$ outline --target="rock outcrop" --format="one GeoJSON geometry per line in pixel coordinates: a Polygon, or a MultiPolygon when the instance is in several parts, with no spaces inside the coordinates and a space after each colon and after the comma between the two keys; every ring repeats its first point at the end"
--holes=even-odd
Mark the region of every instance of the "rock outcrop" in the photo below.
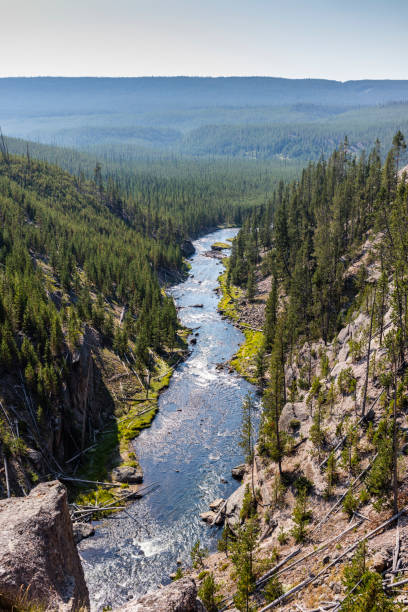
{"type": "Polygon", "coordinates": [[[85,610],[89,609],[89,596],[79,556],[76,547],[68,508],[66,488],[58,481],[39,484],[27,497],[5,499],[0,501],[0,608],[4,610],[32,605],[37,605],[47,610],[77,611],[81,608],[85,610]]]}
{"type": "Polygon", "coordinates": [[[74,541],[77,544],[84,539],[94,535],[95,531],[94,526],[90,523],[78,522],[74,522],[72,526],[73,528],[74,541]]]}
{"type": "Polygon", "coordinates": [[[242,480],[245,474],[246,468],[246,464],[242,464],[232,468],[231,473],[232,477],[238,480],[242,480]]]}
{"type": "Polygon", "coordinates": [[[206,609],[197,597],[197,588],[194,580],[190,578],[182,578],[169,585],[150,594],[145,595],[137,600],[132,600],[114,612],[206,612],[206,609]]]}
{"type": "Polygon", "coordinates": [[[243,503],[245,492],[245,486],[243,483],[227,500],[226,507],[224,512],[225,516],[225,520],[232,529],[241,522],[240,515],[243,503]]]}
{"type": "Polygon", "coordinates": [[[195,252],[195,248],[191,241],[187,240],[183,240],[180,246],[181,250],[182,253],[184,257],[188,257],[192,256],[195,252]]]}
{"type": "Polygon", "coordinates": [[[143,472],[141,466],[133,467],[124,465],[116,468],[112,471],[112,475],[115,480],[122,483],[138,484],[143,482],[143,472]]]}

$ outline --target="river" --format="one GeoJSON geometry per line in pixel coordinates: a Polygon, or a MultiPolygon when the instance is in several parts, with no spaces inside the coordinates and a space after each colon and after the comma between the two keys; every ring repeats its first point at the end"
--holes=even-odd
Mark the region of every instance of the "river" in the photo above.
{"type": "Polygon", "coordinates": [[[167,389],[159,397],[159,411],[150,428],[142,432],[133,444],[144,472],[144,484],[159,482],[156,490],[128,507],[127,512],[98,523],[95,536],[81,542],[79,549],[91,598],[92,610],[101,610],[105,606],[116,606],[134,596],[142,594],[170,581],[169,574],[176,570],[178,558],[189,565],[191,548],[197,539],[210,550],[215,550],[221,528],[210,528],[200,520],[199,513],[208,510],[209,503],[218,497],[227,498],[238,486],[231,477],[231,468],[243,461],[238,443],[241,421],[241,406],[245,393],[254,391],[253,387],[235,373],[216,370],[216,364],[228,360],[237,350],[244,338],[242,333],[227,320],[222,319],[217,310],[218,296],[215,291],[222,264],[217,260],[204,255],[215,241],[224,241],[237,235],[237,229],[228,228],[215,231],[194,242],[196,253],[190,258],[191,270],[187,280],[171,289],[182,323],[199,334],[189,357],[176,370],[167,389]]]}

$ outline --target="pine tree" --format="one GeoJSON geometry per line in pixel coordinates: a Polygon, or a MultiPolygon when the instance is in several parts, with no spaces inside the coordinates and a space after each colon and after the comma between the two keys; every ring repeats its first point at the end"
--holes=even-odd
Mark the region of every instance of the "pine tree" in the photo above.
{"type": "Polygon", "coordinates": [[[250,597],[253,591],[255,585],[254,564],[254,557],[257,546],[257,541],[259,530],[255,518],[250,518],[244,525],[237,528],[237,536],[236,540],[232,545],[232,549],[231,558],[236,570],[237,578],[237,592],[233,599],[235,607],[242,612],[253,612],[256,608],[250,605],[250,597]]]}
{"type": "Polygon", "coordinates": [[[218,609],[216,592],[217,590],[217,585],[216,585],[213,573],[210,572],[205,576],[201,585],[198,591],[198,595],[203,604],[208,612],[217,612],[218,609]]]}
{"type": "Polygon", "coordinates": [[[293,512],[293,518],[294,526],[291,532],[297,543],[303,542],[306,537],[306,533],[307,525],[311,518],[311,511],[307,509],[307,489],[304,487],[299,490],[293,512]]]}

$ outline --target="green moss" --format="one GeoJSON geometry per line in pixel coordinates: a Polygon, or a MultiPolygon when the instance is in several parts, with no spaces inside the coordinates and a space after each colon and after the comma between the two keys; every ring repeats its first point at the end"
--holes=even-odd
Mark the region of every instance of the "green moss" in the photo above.
{"type": "Polygon", "coordinates": [[[212,246],[213,249],[230,249],[232,245],[225,242],[215,242],[212,246]]]}
{"type": "MultiPolygon", "coordinates": [[[[116,487],[109,489],[101,487],[98,487],[92,490],[86,490],[78,493],[75,497],[75,503],[79,505],[85,505],[83,506],[99,504],[102,506],[106,506],[114,502],[120,502],[119,498],[115,495],[115,491],[116,487]]],[[[115,508],[111,508],[113,509],[108,511],[103,511],[98,513],[99,517],[103,517],[112,512],[115,512],[115,508]]],[[[93,514],[94,519],[97,515],[93,514]]]]}
{"type": "MultiPolygon", "coordinates": [[[[135,395],[135,401],[126,414],[119,419],[115,419],[98,437],[96,447],[87,453],[85,462],[78,474],[78,478],[95,481],[109,481],[109,470],[116,465],[126,465],[137,468],[138,463],[134,452],[129,451],[130,442],[139,435],[142,430],[150,426],[158,409],[158,399],[161,391],[169,385],[173,370],[170,364],[156,355],[156,361],[149,388],[148,393],[144,390],[135,395]],[[121,462],[120,453],[127,458],[121,462]]],[[[105,504],[115,500],[115,491],[118,487],[107,488],[83,486],[74,486],[71,493],[77,503],[85,505],[92,504],[96,502],[105,504]]],[[[168,361],[175,363],[180,357],[180,353],[174,353],[168,361]]],[[[184,327],[179,334],[186,337],[190,331],[184,327]]]]}
{"type": "MultiPolygon", "coordinates": [[[[249,327],[244,325],[244,330],[245,340],[234,357],[231,361],[231,365],[240,375],[253,384],[257,384],[257,380],[254,375],[257,355],[264,340],[264,335],[262,332],[253,330],[249,327]]],[[[237,307],[237,301],[243,297],[244,293],[241,289],[233,285],[227,286],[227,269],[218,278],[222,296],[217,309],[234,321],[239,321],[239,313],[237,307]]],[[[226,258],[223,262],[228,267],[228,261],[226,258]]]]}
{"type": "Polygon", "coordinates": [[[256,361],[257,355],[264,341],[264,335],[261,331],[256,331],[249,329],[244,329],[245,340],[234,357],[230,362],[233,368],[242,376],[252,384],[257,384],[257,380],[254,374],[256,366],[256,361]]]}
{"type": "Polygon", "coordinates": [[[227,269],[218,277],[218,280],[222,294],[221,300],[218,305],[218,310],[233,320],[238,320],[238,312],[236,306],[236,302],[243,294],[242,290],[232,285],[227,286],[227,269]]]}

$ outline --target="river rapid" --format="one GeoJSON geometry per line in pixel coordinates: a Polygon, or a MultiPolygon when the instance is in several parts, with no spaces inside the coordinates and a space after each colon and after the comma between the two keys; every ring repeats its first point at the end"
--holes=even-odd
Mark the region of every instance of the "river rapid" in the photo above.
{"type": "Polygon", "coordinates": [[[243,461],[239,445],[242,401],[247,392],[253,392],[254,388],[235,373],[216,370],[216,364],[230,359],[244,340],[243,334],[227,320],[222,319],[217,310],[219,297],[215,292],[222,265],[218,260],[204,256],[213,243],[234,237],[238,230],[230,228],[216,231],[194,242],[196,253],[190,258],[191,270],[187,280],[171,289],[182,323],[199,335],[190,355],[174,372],[169,387],[160,395],[158,412],[150,428],[143,431],[133,444],[144,473],[144,486],[157,481],[159,486],[151,493],[129,506],[126,512],[96,524],[96,536],[80,542],[79,549],[91,598],[92,610],[101,610],[107,606],[115,607],[133,597],[147,592],[170,581],[169,575],[177,569],[177,559],[189,566],[191,548],[197,539],[210,550],[215,550],[221,528],[211,528],[200,520],[199,513],[208,510],[209,503],[218,497],[227,498],[238,486],[231,477],[231,468],[243,461]]]}

